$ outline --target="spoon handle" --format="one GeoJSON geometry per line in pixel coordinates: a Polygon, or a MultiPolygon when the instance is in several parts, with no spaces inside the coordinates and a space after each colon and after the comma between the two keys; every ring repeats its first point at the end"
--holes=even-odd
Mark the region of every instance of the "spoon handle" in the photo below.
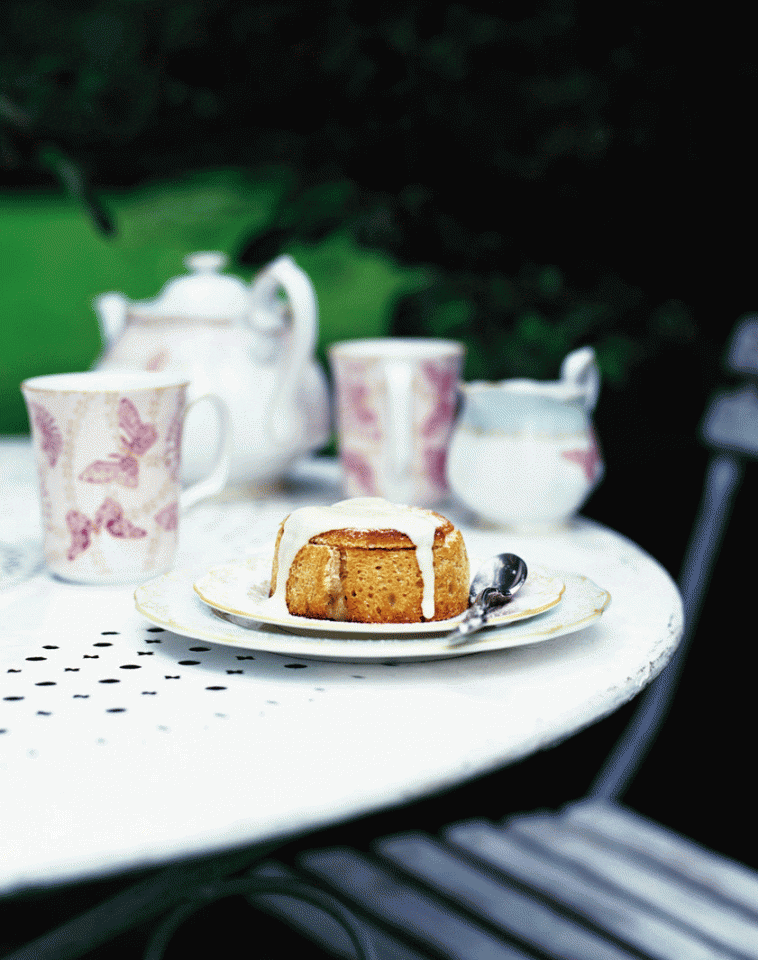
{"type": "Polygon", "coordinates": [[[466,613],[463,619],[457,626],[451,635],[449,646],[454,647],[462,646],[469,642],[469,636],[484,627],[492,614],[503,607],[511,598],[510,592],[502,593],[493,587],[487,587],[478,594],[466,613]]]}

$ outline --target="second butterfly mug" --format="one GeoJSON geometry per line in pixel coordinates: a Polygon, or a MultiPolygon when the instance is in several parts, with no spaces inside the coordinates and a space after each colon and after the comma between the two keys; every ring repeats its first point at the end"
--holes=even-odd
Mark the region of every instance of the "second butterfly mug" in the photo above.
{"type": "Polygon", "coordinates": [[[345,491],[348,496],[378,496],[396,502],[428,507],[443,501],[449,492],[446,477],[446,458],[456,407],[458,386],[465,350],[463,343],[443,339],[410,337],[369,339],[339,342],[330,347],[329,358],[334,378],[336,424],[345,491]]]}

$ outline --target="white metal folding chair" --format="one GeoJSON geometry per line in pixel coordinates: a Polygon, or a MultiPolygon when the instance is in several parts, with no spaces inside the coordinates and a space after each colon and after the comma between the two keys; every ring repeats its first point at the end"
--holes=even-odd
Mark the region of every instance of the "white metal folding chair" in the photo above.
{"type": "MultiPolygon", "coordinates": [[[[374,841],[369,855],[346,847],[308,850],[297,859],[302,878],[318,881],[353,907],[363,933],[383,960],[415,960],[428,956],[465,960],[526,960],[537,957],[558,960],[735,960],[758,959],[758,873],[636,813],[620,802],[666,717],[699,616],[705,592],[747,458],[758,456],[758,318],[748,317],[737,325],[726,360],[731,371],[747,378],[743,386],[714,396],[703,419],[702,435],[711,452],[701,505],[684,561],[680,584],[687,618],[683,639],[671,662],[642,695],[637,710],[585,796],[560,810],[513,815],[500,822],[478,819],[454,823],[435,835],[418,832],[397,834],[374,841]]],[[[354,957],[344,932],[316,912],[275,896],[256,897],[257,904],[284,918],[335,956],[354,957]]],[[[255,869],[258,876],[291,876],[284,865],[270,862],[255,869]]]]}

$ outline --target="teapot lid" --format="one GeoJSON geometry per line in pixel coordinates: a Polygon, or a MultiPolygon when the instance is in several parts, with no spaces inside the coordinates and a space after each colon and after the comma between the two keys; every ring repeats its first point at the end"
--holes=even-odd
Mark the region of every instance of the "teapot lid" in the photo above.
{"type": "Polygon", "coordinates": [[[192,273],[169,280],[155,299],[133,303],[130,308],[131,314],[146,317],[179,317],[217,319],[236,319],[250,311],[249,287],[238,278],[220,273],[228,261],[227,255],[219,251],[194,252],[183,259],[184,264],[192,273]]]}

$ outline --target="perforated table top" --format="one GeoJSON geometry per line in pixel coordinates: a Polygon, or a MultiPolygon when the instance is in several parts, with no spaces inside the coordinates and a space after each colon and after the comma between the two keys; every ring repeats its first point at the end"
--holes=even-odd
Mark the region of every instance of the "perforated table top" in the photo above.
{"type": "MultiPolygon", "coordinates": [[[[249,648],[187,636],[160,627],[136,610],[132,587],[83,587],[60,582],[38,567],[39,519],[31,454],[26,442],[0,442],[0,541],[24,555],[27,569],[0,584],[0,894],[69,880],[99,877],[130,868],[162,865],[176,858],[293,836],[444,789],[564,739],[628,701],[665,665],[682,632],[682,609],[678,591],[666,572],[634,543],[585,519],[559,534],[525,537],[477,526],[452,503],[441,510],[462,527],[470,551],[484,555],[508,549],[552,569],[582,573],[610,592],[612,602],[599,620],[582,630],[509,649],[478,652],[452,659],[345,662],[257,650],[253,634],[249,648]]],[[[243,556],[252,547],[271,544],[280,521],[294,506],[342,499],[336,464],[325,460],[304,462],[287,485],[264,496],[229,496],[196,508],[184,518],[178,568],[197,576],[214,563],[243,556]]]]}

